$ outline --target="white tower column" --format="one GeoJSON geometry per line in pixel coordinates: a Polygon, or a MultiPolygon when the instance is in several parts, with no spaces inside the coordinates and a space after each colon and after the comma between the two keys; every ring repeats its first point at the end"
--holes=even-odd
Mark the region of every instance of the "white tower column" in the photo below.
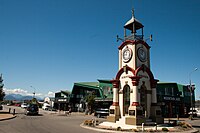
{"type": "Polygon", "coordinates": [[[111,80],[111,81],[113,85],[113,103],[110,107],[109,117],[108,115],[107,120],[111,122],[117,122],[115,121],[119,120],[120,116],[119,105],[119,85],[120,81],[118,80],[111,80]]]}
{"type": "Polygon", "coordinates": [[[119,106],[119,80],[113,80],[111,81],[113,85],[113,106],[119,106]]]}
{"type": "Polygon", "coordinates": [[[151,100],[153,104],[156,104],[157,103],[157,99],[156,88],[152,88],[152,95],[151,100]]]}
{"type": "Polygon", "coordinates": [[[131,106],[138,106],[139,104],[139,100],[138,87],[137,87],[139,84],[140,77],[134,76],[129,78],[133,79],[132,80],[132,83],[133,87],[132,85],[133,92],[130,94],[132,95],[131,98],[132,98],[131,103],[132,101],[131,106]]]}
{"type": "Polygon", "coordinates": [[[152,93],[151,102],[154,106],[157,102],[157,94],[156,87],[158,80],[153,80],[151,83],[152,93]]]}

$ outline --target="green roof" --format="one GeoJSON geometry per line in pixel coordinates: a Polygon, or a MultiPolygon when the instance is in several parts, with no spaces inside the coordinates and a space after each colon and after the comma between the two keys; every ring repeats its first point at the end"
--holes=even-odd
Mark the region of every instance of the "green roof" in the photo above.
{"type": "Polygon", "coordinates": [[[69,91],[63,91],[61,90],[62,93],[67,94],[71,94],[71,92],[69,91]]]}
{"type": "Polygon", "coordinates": [[[106,83],[111,83],[111,80],[104,80],[98,79],[99,82],[106,83]]]}
{"type": "Polygon", "coordinates": [[[74,85],[84,87],[90,88],[99,89],[99,83],[97,82],[77,82],[79,83],[74,83],[74,85]]]}
{"type": "Polygon", "coordinates": [[[158,84],[178,84],[175,82],[166,82],[160,81],[162,82],[158,82],[158,84]]]}

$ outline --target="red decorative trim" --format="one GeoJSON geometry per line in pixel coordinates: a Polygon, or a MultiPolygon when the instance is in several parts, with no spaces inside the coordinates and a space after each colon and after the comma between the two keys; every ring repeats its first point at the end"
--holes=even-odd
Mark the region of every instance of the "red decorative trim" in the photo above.
{"type": "Polygon", "coordinates": [[[144,73],[144,71],[148,73],[146,74],[148,74],[150,78],[151,88],[155,88],[157,84],[157,82],[160,80],[154,79],[154,77],[150,69],[143,64],[143,65],[135,70],[135,75],[137,75],[139,71],[143,71],[144,73]]]}
{"type": "Polygon", "coordinates": [[[139,106],[139,102],[132,102],[132,106],[139,106]]]}
{"type": "Polygon", "coordinates": [[[139,71],[141,71],[142,69],[143,72],[146,71],[150,78],[150,80],[154,80],[154,77],[150,69],[143,64],[141,65],[143,66],[141,66],[135,70],[135,75],[137,75],[139,71]]]}
{"type": "Polygon", "coordinates": [[[145,41],[139,40],[128,40],[124,42],[117,48],[120,50],[125,46],[128,44],[130,44],[130,43],[134,45],[141,44],[142,44],[148,49],[150,49],[150,47],[145,41]]]}
{"type": "Polygon", "coordinates": [[[118,80],[111,80],[111,82],[114,88],[119,88],[119,85],[120,81],[118,80]]]}
{"type": "Polygon", "coordinates": [[[141,77],[135,76],[131,76],[133,77],[130,77],[132,81],[133,86],[138,86],[139,85],[139,81],[141,77]]]}
{"type": "Polygon", "coordinates": [[[119,106],[119,102],[113,102],[112,106],[119,106]]]}
{"type": "MultiPolygon", "coordinates": [[[[118,71],[118,72],[116,76],[116,80],[119,80],[121,75],[124,71],[124,67],[122,68],[118,71]]],[[[126,67],[126,71],[130,71],[134,74],[133,75],[135,74],[135,70],[128,66],[124,66],[126,67]]]]}

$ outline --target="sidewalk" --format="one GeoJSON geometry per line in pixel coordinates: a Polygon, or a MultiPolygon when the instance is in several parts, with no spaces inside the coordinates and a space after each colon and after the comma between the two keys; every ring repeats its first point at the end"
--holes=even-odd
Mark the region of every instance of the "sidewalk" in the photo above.
{"type": "MultiPolygon", "coordinates": [[[[117,133],[123,132],[130,133],[128,132],[138,131],[142,131],[142,128],[146,132],[155,131],[162,132],[163,127],[164,128],[166,128],[170,131],[167,132],[176,132],[191,133],[195,133],[199,132],[198,129],[192,128],[188,130],[183,129],[165,124],[160,124],[156,126],[144,126],[144,129],[141,127],[143,126],[138,126],[122,124],[109,122],[105,121],[105,122],[98,124],[100,125],[95,126],[91,126],[85,125],[83,122],[80,126],[84,128],[101,132],[119,132],[117,133]],[[116,130],[119,128],[120,131],[116,130]]],[[[179,121],[184,122],[190,123],[191,121],[187,118],[179,118],[179,121]]],[[[165,121],[173,120],[177,120],[177,118],[166,118],[165,121]]]]}
{"type": "Polygon", "coordinates": [[[16,117],[16,115],[11,114],[13,113],[9,113],[9,112],[4,110],[0,110],[0,121],[12,119],[16,117]]]}

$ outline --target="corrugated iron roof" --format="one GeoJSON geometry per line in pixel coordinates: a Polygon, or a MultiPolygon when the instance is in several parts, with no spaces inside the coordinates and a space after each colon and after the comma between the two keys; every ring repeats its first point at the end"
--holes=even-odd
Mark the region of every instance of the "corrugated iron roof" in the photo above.
{"type": "Polygon", "coordinates": [[[87,87],[90,88],[99,89],[99,82],[77,82],[79,83],[74,83],[74,87],[75,86],[87,87]]]}

